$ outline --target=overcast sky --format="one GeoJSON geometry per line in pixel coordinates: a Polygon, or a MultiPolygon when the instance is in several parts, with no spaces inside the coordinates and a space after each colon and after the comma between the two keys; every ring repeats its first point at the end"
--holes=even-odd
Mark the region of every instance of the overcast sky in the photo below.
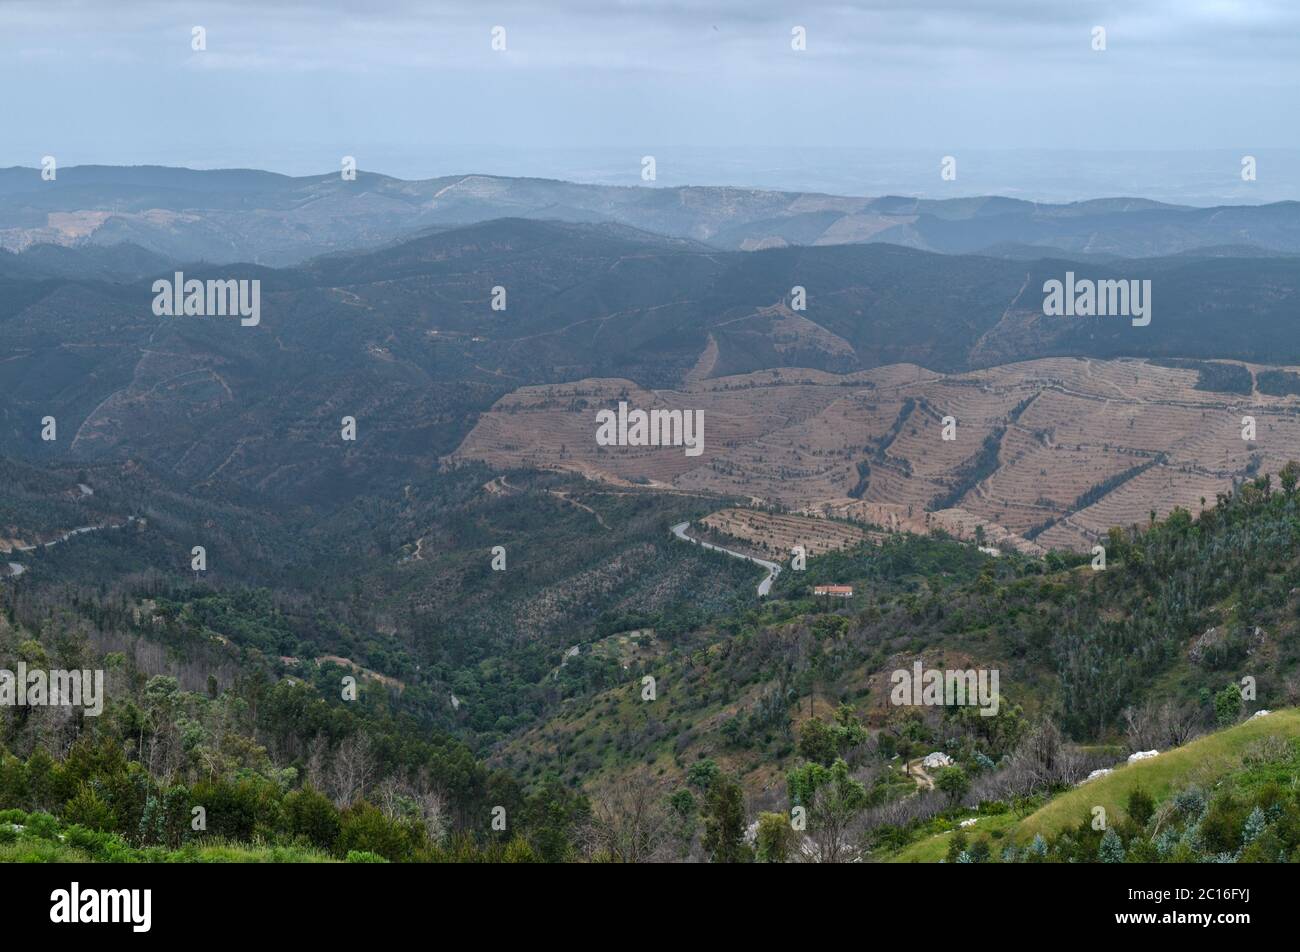
{"type": "Polygon", "coordinates": [[[611,157],[627,152],[630,171],[644,153],[695,155],[697,178],[733,159],[757,178],[790,163],[799,150],[830,147],[927,156],[991,150],[1222,150],[1226,156],[1300,148],[1300,1],[1279,0],[849,0],[782,4],[758,0],[458,2],[188,2],[0,0],[0,164],[33,166],[47,153],[66,165],[96,162],[258,167],[301,174],[336,170],[342,154],[356,155],[361,167],[412,177],[465,170],[464,161],[495,162],[500,169],[582,173],[585,153],[591,178],[608,177],[611,157]],[[191,50],[192,27],[206,27],[207,51],[191,50]],[[806,28],[807,51],[790,49],[794,26],[806,28]],[[493,26],[505,27],[505,52],[491,49],[493,26]],[[1106,29],[1106,51],[1092,49],[1095,26],[1106,29]]]}

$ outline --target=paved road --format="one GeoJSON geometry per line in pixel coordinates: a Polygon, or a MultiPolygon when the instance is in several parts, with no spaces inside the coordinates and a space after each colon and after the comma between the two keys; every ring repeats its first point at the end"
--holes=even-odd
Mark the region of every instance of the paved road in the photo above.
{"type": "Polygon", "coordinates": [[[757,587],[757,594],[761,597],[768,595],[773,583],[782,570],[779,564],[765,560],[709,543],[694,539],[686,534],[689,523],[683,522],[673,526],[671,532],[681,540],[752,562],[766,569],[768,574],[757,587]]]}
{"type": "MultiPolygon", "coordinates": [[[[87,533],[109,529],[118,529],[136,522],[138,518],[130,515],[125,523],[115,524],[106,523],[98,525],[86,526],[67,531],[59,537],[51,541],[34,545],[17,545],[13,547],[13,552],[29,552],[34,551],[41,547],[50,548],[66,542],[73,538],[87,533]]],[[[9,562],[10,577],[16,577],[26,572],[26,567],[19,563],[9,562]]]]}

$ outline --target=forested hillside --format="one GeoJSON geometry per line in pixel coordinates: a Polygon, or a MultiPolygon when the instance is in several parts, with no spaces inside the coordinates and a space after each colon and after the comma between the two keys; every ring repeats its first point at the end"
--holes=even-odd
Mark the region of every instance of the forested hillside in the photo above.
{"type": "MultiPolygon", "coordinates": [[[[309,657],[313,629],[346,637],[347,615],[306,614],[282,597],[138,579],[105,589],[68,585],[29,589],[21,579],[1,586],[0,666],[103,667],[111,689],[101,718],[55,707],[5,710],[0,803],[24,829],[5,835],[16,851],[43,830],[93,857],[122,858],[140,850],[214,850],[214,839],[344,858],[691,858],[729,861],[813,852],[823,859],[882,855],[928,833],[965,804],[1023,812],[1133,749],[1174,747],[1213,725],[1231,725],[1255,710],[1300,702],[1297,601],[1300,590],[1300,466],[1291,465],[1277,479],[1261,477],[1202,513],[1112,532],[1104,572],[1082,557],[990,557],[952,539],[905,536],[811,559],[805,573],[783,572],[771,601],[759,607],[609,639],[598,624],[581,651],[551,653],[553,700],[530,712],[540,724],[499,722],[496,733],[445,715],[446,698],[434,690],[422,661],[404,688],[342,660],[309,657]],[[889,703],[888,672],[921,659],[930,666],[1000,670],[1000,705],[992,718],[971,707],[905,708],[889,703]],[[782,817],[802,803],[816,822],[798,843],[759,814],[782,817]],[[853,582],[854,598],[831,606],[808,595],[811,585],[853,582]],[[954,763],[932,774],[914,765],[916,756],[941,748],[954,763]],[[348,675],[359,678],[359,699],[344,699],[348,675]],[[492,828],[493,807],[505,807],[506,829],[492,828]],[[200,805],[206,813],[206,831],[189,823],[200,805]]],[[[495,692],[517,704],[519,685],[486,679],[472,704],[491,704],[495,692]]],[[[1294,848],[1267,795],[1259,804],[1281,851],[1294,848]]],[[[699,570],[717,572],[744,564],[718,556],[699,570]]],[[[1285,736],[1261,764],[1291,757],[1285,736]]],[[[505,660],[485,646],[484,671],[505,660]]]]}

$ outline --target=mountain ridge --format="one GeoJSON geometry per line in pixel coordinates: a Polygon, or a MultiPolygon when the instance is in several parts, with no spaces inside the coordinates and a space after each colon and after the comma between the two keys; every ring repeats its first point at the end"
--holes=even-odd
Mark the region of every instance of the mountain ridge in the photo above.
{"type": "Polygon", "coordinates": [[[951,199],[923,199],[889,195],[871,197],[726,186],[595,185],[551,179],[469,173],[409,181],[362,170],[351,181],[334,174],[290,176],[250,169],[201,170],[161,166],[73,166],[59,169],[53,182],[43,180],[39,169],[16,167],[0,170],[0,247],[18,250],[41,241],[61,244],[134,242],[167,258],[228,262],[242,258],[283,267],[332,251],[361,249],[401,239],[433,225],[451,226],[512,216],[554,218],[580,222],[613,221],[668,236],[688,238],[732,251],[779,245],[894,243],[947,253],[965,253],[1007,244],[1030,244],[1074,253],[1163,256],[1201,247],[1245,243],[1280,252],[1300,252],[1300,202],[1284,201],[1258,205],[1183,206],[1123,196],[1051,204],[994,195],[951,199]]]}

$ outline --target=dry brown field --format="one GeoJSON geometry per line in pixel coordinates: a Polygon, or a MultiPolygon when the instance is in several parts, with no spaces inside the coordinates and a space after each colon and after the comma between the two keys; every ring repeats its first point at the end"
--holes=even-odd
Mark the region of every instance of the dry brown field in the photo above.
{"type": "Polygon", "coordinates": [[[879,541],[881,534],[862,527],[824,518],[731,507],[711,514],[699,521],[709,528],[741,540],[764,557],[778,561],[787,560],[796,545],[802,545],[810,557],[858,545],[865,541],[879,541]]]}
{"type": "Polygon", "coordinates": [[[1253,472],[1274,473],[1290,458],[1300,458],[1300,399],[1196,390],[1197,373],[1132,359],[1050,358],[948,376],[902,363],[844,376],[790,368],[691,381],[678,390],[647,390],[623,379],[597,379],[521,389],[502,398],[478,423],[451,458],[479,460],[499,469],[518,467],[570,470],[596,479],[738,496],[809,514],[835,514],[906,532],[940,528],[968,538],[981,526],[984,538],[1033,553],[1040,547],[1086,549],[1111,527],[1141,524],[1178,506],[1196,510],[1253,472]],[[595,412],[622,399],[634,408],[693,409],[704,413],[704,453],[688,458],[681,447],[597,447],[595,412]],[[1242,440],[1242,416],[1256,418],[1256,440],[1242,440]],[[956,439],[942,439],[944,416],[956,418],[956,439]],[[1109,481],[1116,483],[1099,496],[1097,487],[1109,481]],[[870,470],[863,486],[860,466],[870,470]]]}

